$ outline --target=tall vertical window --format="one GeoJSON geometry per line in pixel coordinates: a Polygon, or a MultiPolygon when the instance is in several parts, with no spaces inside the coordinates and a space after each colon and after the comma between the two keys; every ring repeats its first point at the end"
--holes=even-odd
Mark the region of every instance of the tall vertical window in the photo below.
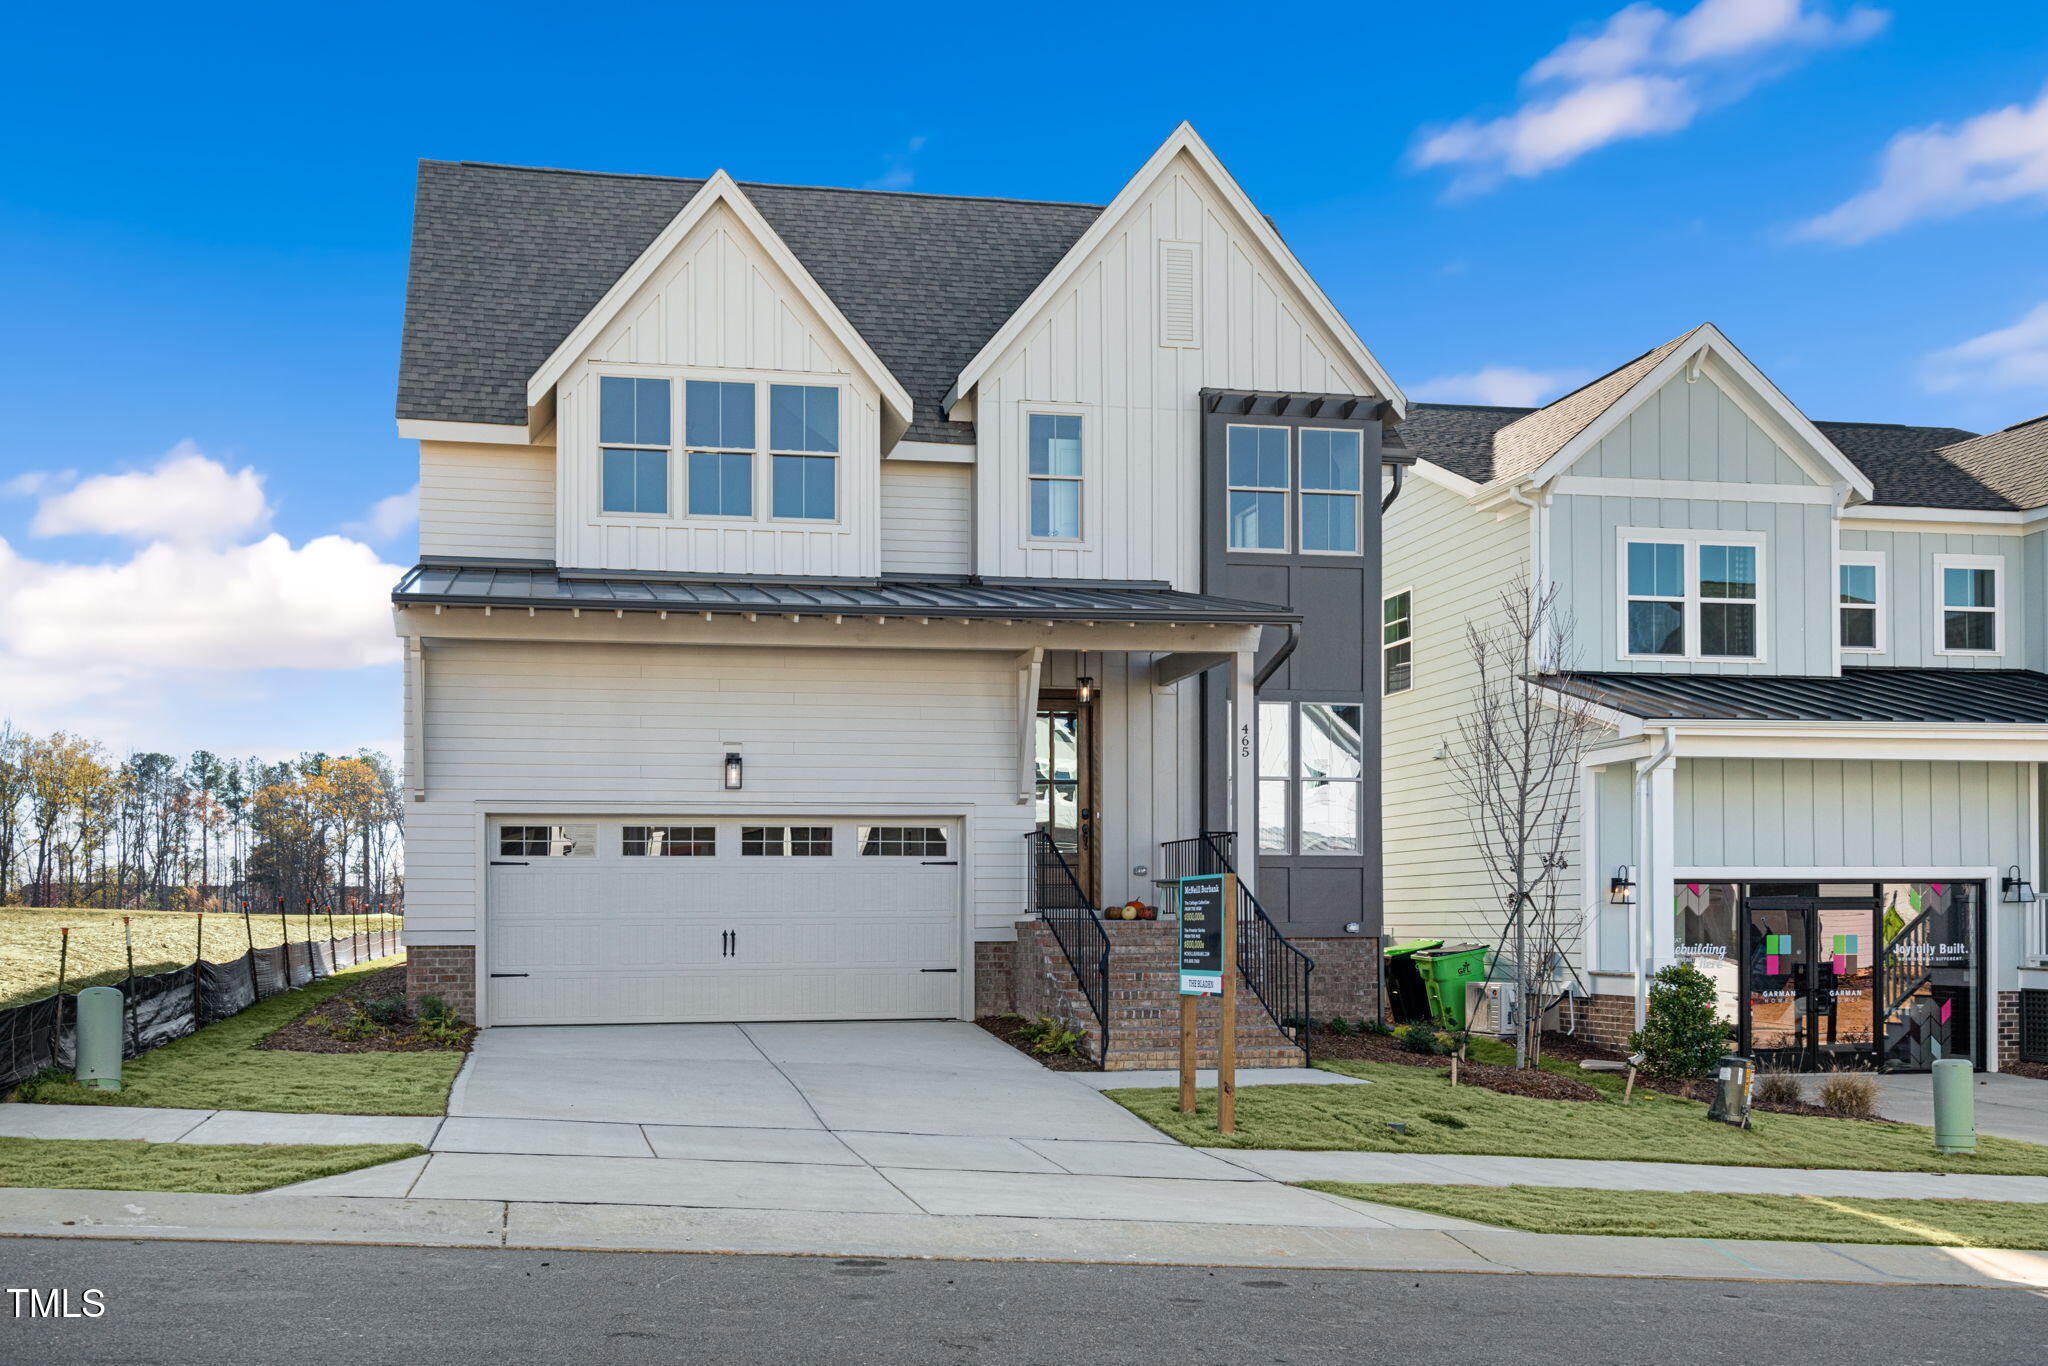
{"type": "Polygon", "coordinates": [[[835,387],[784,385],[770,385],[771,516],[778,519],[829,520],[836,518],[837,455],[839,448],[839,392],[835,387]]]}
{"type": "Polygon", "coordinates": [[[671,433],[671,392],[668,380],[602,376],[600,380],[601,510],[606,513],[665,514],[669,511],[669,464],[671,433]]]}
{"type": "Polygon", "coordinates": [[[1028,467],[1030,536],[1035,539],[1079,540],[1082,534],[1082,498],[1083,472],[1082,419],[1079,415],[1034,413],[1028,419],[1028,467]]]}
{"type": "Polygon", "coordinates": [[[1690,659],[1761,659],[1760,539],[1735,540],[1732,533],[1640,533],[1632,540],[1625,531],[1622,547],[1622,654],[1628,657],[1690,659]]]}
{"type": "Polygon", "coordinates": [[[1300,431],[1300,518],[1302,550],[1309,552],[1356,554],[1359,548],[1361,490],[1362,438],[1356,430],[1305,428],[1300,431]]]}
{"type": "Polygon", "coordinates": [[[1408,689],[1412,682],[1412,639],[1411,592],[1404,590],[1383,599],[1382,624],[1382,663],[1383,693],[1390,694],[1408,689]]]}
{"type": "Polygon", "coordinates": [[[1861,554],[1854,557],[1844,556],[1837,566],[1838,644],[1843,651],[1877,653],[1883,650],[1880,604],[1883,588],[1883,556],[1876,554],[1861,554]]]}
{"type": "Polygon", "coordinates": [[[1359,704],[1299,703],[1261,703],[1259,707],[1258,814],[1260,849],[1269,853],[1312,855],[1356,853],[1362,846],[1361,791],[1363,772],[1363,709],[1359,704]]]}
{"type": "Polygon", "coordinates": [[[1287,505],[1290,486],[1289,453],[1290,430],[1285,427],[1231,426],[1228,430],[1226,458],[1228,489],[1228,546],[1235,550],[1284,550],[1288,547],[1287,505]]]}
{"type": "Polygon", "coordinates": [[[1995,557],[1963,556],[1935,556],[1937,584],[1941,605],[1941,618],[1937,649],[1938,653],[1993,654],[2001,652],[2002,610],[2000,578],[2003,562],[1995,557]]]}
{"type": "Polygon", "coordinates": [[[688,381],[685,387],[685,438],[689,447],[687,509],[691,516],[752,517],[754,509],[753,477],[756,440],[756,390],[754,384],[738,382],[688,381]]]}

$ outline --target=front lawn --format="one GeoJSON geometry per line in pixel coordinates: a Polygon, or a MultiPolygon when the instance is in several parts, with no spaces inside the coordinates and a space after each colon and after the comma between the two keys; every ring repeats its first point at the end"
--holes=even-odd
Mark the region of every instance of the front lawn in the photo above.
{"type": "Polygon", "coordinates": [[[1294,1085],[1243,1087],[1237,1094],[1238,1134],[1227,1138],[1216,1133],[1213,1090],[1199,1093],[1197,1114],[1180,1115],[1174,1088],[1110,1090],[1104,1093],[1167,1134],[1195,1146],[1483,1155],[1698,1163],[1745,1166],[2048,1175],[2048,1147],[1984,1136],[1974,1157],[1936,1155],[1930,1129],[1913,1125],[1762,1113],[1748,1132],[1709,1122],[1703,1104],[1639,1088],[1632,1104],[1534,1099],[1465,1086],[1450,1088],[1442,1071],[1364,1062],[1319,1063],[1319,1067],[1370,1081],[1370,1086],[1294,1085]]]}
{"type": "Polygon", "coordinates": [[[1515,1186],[1507,1187],[1329,1182],[1307,1182],[1307,1189],[1536,1233],[1927,1245],[2009,1249],[2048,1250],[2048,1206],[2032,1203],[1934,1199],[1853,1198],[1515,1186]]]}
{"type": "MultiPolygon", "coordinates": [[[[69,992],[97,985],[119,985],[128,973],[121,917],[130,916],[137,976],[191,965],[198,947],[209,962],[229,962],[246,952],[251,932],[258,948],[274,946],[289,937],[295,943],[309,936],[307,918],[294,915],[282,926],[277,915],[252,915],[246,931],[240,914],[207,913],[202,943],[197,917],[191,913],[58,908],[0,907],[0,1010],[52,994],[57,985],[62,927],[71,927],[64,989],[69,992]]],[[[352,924],[364,932],[399,928],[403,921],[397,916],[362,916],[353,921],[336,914],[333,923],[336,938],[347,938],[352,924]]],[[[311,921],[310,936],[317,940],[328,936],[328,918],[316,914],[311,921]]]]}
{"type": "Polygon", "coordinates": [[[273,996],[240,1013],[124,1064],[121,1091],[88,1090],[65,1077],[31,1079],[20,1088],[16,1099],[34,1102],[344,1114],[435,1115],[444,1114],[448,1092],[466,1054],[456,1051],[321,1053],[272,1050],[256,1047],[270,1034],[365,975],[391,966],[397,958],[369,963],[298,989],[273,996]]]}
{"type": "Polygon", "coordinates": [[[17,1187],[229,1194],[249,1193],[424,1154],[417,1144],[307,1145],[231,1145],[156,1143],[128,1140],[94,1140],[0,1137],[0,1186],[17,1187]]]}

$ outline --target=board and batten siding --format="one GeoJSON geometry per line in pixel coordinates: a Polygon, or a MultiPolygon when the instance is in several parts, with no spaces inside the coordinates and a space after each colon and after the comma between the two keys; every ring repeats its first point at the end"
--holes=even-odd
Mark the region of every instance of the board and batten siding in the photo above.
{"type": "Polygon", "coordinates": [[[973,572],[972,549],[973,465],[887,459],[880,470],[880,569],[883,574],[912,575],[965,575],[973,572]]]}
{"type": "Polygon", "coordinates": [[[419,538],[421,554],[553,560],[555,544],[555,449],[550,446],[441,442],[420,441],[419,538]]]}
{"type": "Polygon", "coordinates": [[[969,819],[974,846],[968,899],[977,935],[1005,939],[1024,906],[1024,834],[1033,824],[1032,806],[1017,801],[1016,668],[1007,652],[691,647],[586,643],[433,641],[428,644],[425,743],[428,801],[407,805],[408,942],[445,945],[476,942],[479,912],[475,815],[495,802],[657,803],[676,816],[775,812],[778,804],[928,804],[969,819]],[[746,765],[744,791],[723,790],[721,761],[729,740],[740,742],[746,765]]]}
{"type": "Polygon", "coordinates": [[[2040,532],[2031,537],[1860,530],[1853,519],[1844,521],[1839,535],[1843,552],[1876,552],[1884,555],[1883,619],[1885,652],[1878,654],[1844,654],[1844,667],[1868,666],[2007,669],[2040,666],[2033,661],[2034,639],[2043,633],[2031,628],[2031,616],[2042,602],[2027,571],[2027,542],[2039,541],[2040,532]],[[1940,588],[1935,569],[1936,556],[1992,556],[2004,561],[1999,590],[2004,596],[2001,649],[1997,655],[1940,654],[1936,651],[1942,622],[1940,588]]]}
{"type": "MultiPolygon", "coordinates": [[[[1242,231],[1193,163],[1183,158],[1161,176],[976,386],[978,566],[991,576],[1164,580],[1191,590],[1199,580],[1199,391],[1204,387],[1363,395],[1373,392],[1254,239],[1242,231]],[[1083,421],[1084,475],[1081,539],[1036,542],[1029,537],[1027,426],[1031,412],[1079,414],[1083,421]],[[1179,270],[1162,272],[1161,252],[1194,247],[1193,343],[1164,340],[1188,334],[1162,325],[1161,277],[1183,280],[1179,270]]],[[[1172,328],[1186,327],[1185,300],[1177,296],[1172,328]]]]}
{"type": "Polygon", "coordinates": [[[880,400],[877,390],[735,215],[721,205],[699,222],[594,341],[557,388],[557,426],[562,456],[558,481],[560,562],[570,567],[673,572],[870,577],[877,573],[880,400]],[[842,387],[837,518],[832,524],[768,521],[766,472],[756,468],[756,519],[692,518],[684,515],[683,382],[687,378],[842,387]],[[620,515],[601,512],[597,382],[603,373],[669,379],[677,385],[669,515],[620,515]]]}
{"type": "Polygon", "coordinates": [[[1677,772],[1677,861],[1680,868],[1757,867],[1887,869],[2028,865],[2031,764],[1904,760],[1690,759],[1680,760],[1677,772]]]}
{"type": "Polygon", "coordinates": [[[1814,487],[1814,481],[1743,409],[1707,372],[1690,382],[1677,375],[1645,398],[1619,425],[1572,465],[1570,473],[1577,476],[1814,487]]]}
{"type": "MultiPolygon", "coordinates": [[[[1460,743],[1458,726],[1470,709],[1475,675],[1466,638],[1467,623],[1484,625],[1500,618],[1499,594],[1529,569],[1530,532],[1527,512],[1515,505],[1502,512],[1474,510],[1462,496],[1420,476],[1411,478],[1384,520],[1383,594],[1411,593],[1413,687],[1382,699],[1382,836],[1384,843],[1384,933],[1389,943],[1419,938],[1492,942],[1502,920],[1498,891],[1477,849],[1468,805],[1448,756],[1460,743]]],[[[1576,883],[1565,886],[1566,906],[1576,905],[1576,883]]]]}

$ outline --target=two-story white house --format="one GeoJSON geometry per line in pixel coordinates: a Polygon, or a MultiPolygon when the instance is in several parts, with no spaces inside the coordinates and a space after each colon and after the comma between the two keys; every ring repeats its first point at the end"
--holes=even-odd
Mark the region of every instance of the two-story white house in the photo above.
{"type": "Polygon", "coordinates": [[[1647,976],[1669,962],[1691,961],[1715,979],[1742,1048],[1778,1065],[1923,1068],[1942,1051],[1994,1067],[2017,1050],[2022,1019],[2048,1033],[2048,937],[2032,889],[2039,858],[2048,731],[2048,419],[1992,433],[1808,420],[1717,328],[1704,324],[1539,410],[1416,404],[1400,434],[1419,464],[1386,529],[1386,933],[1490,941],[1501,923],[1446,756],[1471,695],[1465,624],[1494,614],[1504,586],[1549,584],[1576,628],[1570,672],[1534,681],[1590,706],[1601,728],[1579,775],[1579,834],[1567,880],[1580,934],[1557,985],[1571,994],[1558,1020],[1616,1042],[1638,1023],[1647,976]]]}
{"type": "Polygon", "coordinates": [[[1400,391],[1212,153],[1184,126],[1103,206],[427,162],[420,171],[398,409],[400,433],[421,443],[421,559],[392,596],[406,657],[407,925],[414,994],[438,990],[485,1024],[963,1017],[1007,1004],[1017,921],[1043,908],[1089,993],[1108,988],[1094,955],[1098,907],[1159,897],[1163,843],[1264,825],[1266,838],[1211,842],[1258,892],[1273,930],[1320,963],[1318,1013],[1369,1013],[1378,934],[1377,757],[1380,468],[1383,430],[1406,412],[1400,391]]]}

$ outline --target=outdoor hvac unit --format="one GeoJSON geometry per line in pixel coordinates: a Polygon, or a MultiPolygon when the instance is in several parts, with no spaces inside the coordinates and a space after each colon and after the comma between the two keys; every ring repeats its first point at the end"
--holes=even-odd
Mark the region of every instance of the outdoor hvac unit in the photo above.
{"type": "Polygon", "coordinates": [[[1467,1019],[1472,1033],[1500,1036],[1511,1036],[1517,1028],[1516,996],[1513,982],[1486,982],[1467,983],[1467,1019]]]}

